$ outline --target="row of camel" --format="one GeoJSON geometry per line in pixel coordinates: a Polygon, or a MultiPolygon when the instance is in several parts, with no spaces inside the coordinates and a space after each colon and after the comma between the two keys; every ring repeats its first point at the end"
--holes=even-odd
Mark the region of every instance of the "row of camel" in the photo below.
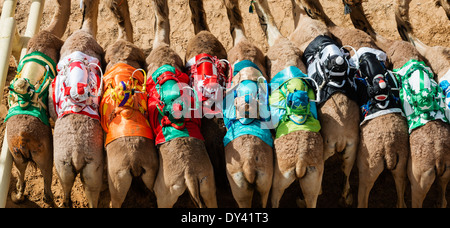
{"type": "MultiPolygon", "coordinates": [[[[374,119],[360,127],[358,105],[342,93],[335,93],[322,105],[318,107],[318,118],[322,127],[320,132],[297,131],[274,140],[274,148],[270,147],[259,138],[252,135],[240,136],[224,147],[222,140],[227,131],[220,118],[202,118],[201,131],[205,141],[192,137],[176,138],[156,147],[154,140],[140,136],[123,136],[104,146],[104,134],[100,121],[85,115],[69,114],[60,119],[53,108],[48,109],[51,117],[55,122],[54,129],[32,116],[22,115],[12,116],[7,122],[7,138],[10,150],[19,174],[16,193],[10,195],[15,203],[23,201],[25,187],[24,178],[26,166],[30,160],[35,163],[44,176],[44,200],[53,205],[53,196],[51,190],[52,168],[54,163],[64,194],[64,207],[71,207],[70,194],[76,175],[80,173],[89,207],[97,207],[102,183],[103,169],[107,169],[109,188],[111,195],[111,207],[121,207],[134,177],[140,177],[147,187],[155,193],[158,207],[172,207],[187,189],[197,207],[217,207],[216,184],[220,178],[226,175],[235,200],[240,207],[251,207],[254,191],[260,192],[262,206],[266,207],[271,194],[271,207],[278,207],[284,192],[295,180],[299,180],[306,207],[315,207],[320,194],[325,160],[337,153],[343,158],[342,169],[345,175],[345,183],[342,192],[343,202],[350,206],[353,202],[349,184],[350,173],[356,160],[359,172],[358,207],[367,207],[370,190],[377,178],[385,168],[391,171],[394,177],[398,196],[397,207],[406,207],[404,196],[408,176],[411,183],[413,207],[420,207],[432,183],[438,179],[441,191],[441,206],[446,207],[445,190],[450,177],[450,173],[447,169],[450,165],[449,143],[445,140],[450,134],[450,127],[445,123],[433,121],[414,131],[409,136],[405,117],[399,114],[388,114],[374,119]],[[439,134],[439,138],[428,137],[439,134]]],[[[230,24],[230,30],[234,43],[233,48],[227,51],[215,36],[209,32],[202,0],[189,0],[196,35],[189,41],[186,52],[186,61],[204,53],[234,63],[248,59],[258,66],[266,80],[270,81],[277,73],[293,65],[306,73],[308,69],[302,59],[303,52],[311,42],[320,35],[332,37],[343,45],[349,45],[355,48],[368,47],[385,51],[393,69],[400,68],[411,59],[426,60],[439,79],[449,71],[449,49],[441,47],[428,47],[416,38],[408,22],[408,1],[397,1],[396,18],[401,32],[409,42],[385,39],[374,31],[366,18],[360,1],[344,1],[351,10],[351,16],[357,29],[337,27],[326,15],[319,1],[299,0],[292,1],[297,10],[297,26],[289,37],[284,37],[279,31],[266,0],[255,0],[254,5],[270,47],[265,56],[260,49],[247,39],[238,0],[224,0],[230,24]]],[[[106,63],[105,73],[119,63],[124,63],[136,69],[145,69],[150,75],[164,65],[169,65],[182,72],[185,68],[185,62],[170,46],[169,6],[166,0],[152,0],[156,20],[153,49],[147,58],[140,48],[133,44],[133,30],[127,0],[107,0],[107,4],[112,11],[119,27],[118,40],[105,50],[96,42],[99,0],[84,0],[84,19],[82,28],[68,37],[65,41],[61,40],[69,19],[71,1],[57,0],[56,11],[50,25],[31,39],[28,46],[28,53],[39,51],[51,58],[56,63],[75,52],[81,52],[106,63]]],[[[48,107],[54,107],[52,88],[49,90],[48,107]]],[[[37,74],[30,71],[21,74],[37,74]]]]}

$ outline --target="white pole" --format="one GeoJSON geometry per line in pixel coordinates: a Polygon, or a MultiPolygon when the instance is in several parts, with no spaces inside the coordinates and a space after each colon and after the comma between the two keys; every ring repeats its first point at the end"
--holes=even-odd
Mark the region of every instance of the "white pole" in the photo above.
{"type": "Polygon", "coordinates": [[[1,16],[1,19],[9,18],[10,17],[14,17],[16,6],[17,4],[17,0],[4,0],[1,16]]]}
{"type": "MultiPolygon", "coordinates": [[[[8,149],[8,144],[3,142],[3,146],[1,150],[0,159],[0,208],[4,208],[6,205],[7,197],[9,189],[12,165],[12,157],[8,149]]],[[[7,130],[5,130],[4,142],[8,141],[7,140],[7,130]]]]}
{"type": "MultiPolygon", "coordinates": [[[[17,0],[5,0],[2,12],[0,23],[0,74],[1,72],[0,88],[4,88],[6,82],[7,72],[9,65],[9,59],[11,55],[14,36],[17,34],[16,29],[16,23],[14,18],[14,14],[17,2],[17,0]]],[[[0,158],[0,208],[4,208],[6,205],[6,201],[9,189],[12,164],[12,157],[8,149],[7,136],[7,130],[6,128],[0,158]]],[[[25,36],[20,38],[21,41],[19,45],[22,45],[20,58],[23,58],[26,54],[28,41],[39,31],[45,0],[33,0],[30,9],[25,36]]],[[[0,95],[3,95],[3,89],[0,90],[0,95]]]]}

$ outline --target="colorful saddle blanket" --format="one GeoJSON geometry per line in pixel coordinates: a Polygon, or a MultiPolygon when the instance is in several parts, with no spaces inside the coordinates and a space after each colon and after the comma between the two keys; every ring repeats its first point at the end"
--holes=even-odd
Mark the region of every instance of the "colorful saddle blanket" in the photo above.
{"type": "Polygon", "coordinates": [[[38,118],[45,124],[49,126],[49,120],[47,112],[48,108],[48,92],[51,80],[55,78],[56,72],[56,65],[52,59],[40,52],[34,52],[26,55],[20,62],[17,71],[18,73],[8,88],[9,90],[8,102],[9,106],[8,114],[5,118],[5,122],[11,117],[17,115],[30,115],[38,118]]]}
{"type": "Polygon", "coordinates": [[[348,53],[335,41],[331,37],[324,35],[320,35],[311,42],[305,50],[303,57],[303,61],[306,63],[308,76],[316,81],[319,86],[320,96],[318,100],[318,105],[320,105],[329,99],[335,92],[340,92],[346,95],[351,99],[357,102],[356,90],[348,60],[348,53]]]}
{"type": "Polygon", "coordinates": [[[225,60],[220,60],[216,57],[204,53],[196,56],[187,62],[186,66],[189,73],[190,85],[195,91],[198,96],[198,100],[202,101],[202,113],[216,115],[222,113],[224,93],[228,79],[226,72],[228,62],[225,60]]]}
{"type": "Polygon", "coordinates": [[[225,146],[230,142],[239,137],[245,135],[253,135],[259,138],[273,148],[273,138],[269,127],[266,122],[270,121],[270,114],[268,102],[268,97],[269,93],[268,88],[268,84],[261,71],[253,62],[246,60],[234,64],[234,68],[232,81],[227,88],[224,113],[224,122],[227,128],[227,132],[223,141],[225,146]]]}
{"type": "Polygon", "coordinates": [[[416,60],[411,60],[402,67],[398,69],[394,69],[398,79],[401,83],[400,97],[404,112],[406,116],[409,127],[410,134],[414,129],[424,125],[428,122],[434,120],[441,120],[447,123],[449,122],[445,115],[445,99],[443,91],[434,80],[434,76],[430,68],[426,66],[424,62],[420,62],[416,60]]]}
{"type": "Polygon", "coordinates": [[[271,116],[273,125],[276,129],[276,138],[286,135],[292,132],[302,130],[306,131],[319,132],[321,128],[319,121],[317,119],[317,110],[315,102],[316,95],[310,82],[311,80],[303,73],[297,67],[291,66],[280,72],[272,79],[270,84],[271,88],[271,94],[269,99],[271,116]]]}
{"type": "Polygon", "coordinates": [[[393,74],[385,67],[386,55],[383,51],[364,47],[358,50],[356,56],[355,54],[349,62],[357,68],[358,68],[356,81],[359,100],[359,104],[361,109],[361,125],[374,118],[391,113],[399,113],[404,115],[401,107],[399,95],[399,84],[393,74]]]}
{"type": "Polygon", "coordinates": [[[60,60],[57,66],[58,74],[52,84],[54,107],[59,119],[65,115],[70,114],[82,114],[90,117],[94,119],[100,120],[99,108],[102,90],[102,84],[100,62],[97,58],[89,56],[81,52],[77,51],[60,60]]]}
{"type": "Polygon", "coordinates": [[[191,95],[192,89],[189,85],[189,77],[172,66],[168,65],[162,66],[152,74],[152,77],[147,80],[147,91],[149,95],[148,105],[149,117],[149,123],[154,132],[156,146],[176,138],[185,137],[193,137],[202,140],[204,140],[200,130],[201,124],[201,117],[196,112],[200,106],[195,94],[191,95]]]}
{"type": "Polygon", "coordinates": [[[101,114],[101,124],[106,134],[105,146],[119,137],[130,136],[138,136],[148,138],[154,140],[153,132],[148,121],[148,108],[147,103],[148,95],[145,88],[146,78],[142,72],[129,65],[122,63],[118,63],[111,68],[104,76],[103,83],[106,87],[100,106],[101,114]]]}

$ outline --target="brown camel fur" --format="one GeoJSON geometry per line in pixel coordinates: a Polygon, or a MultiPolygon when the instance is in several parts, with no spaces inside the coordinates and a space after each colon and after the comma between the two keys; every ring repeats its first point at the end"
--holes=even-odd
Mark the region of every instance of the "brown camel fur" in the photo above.
{"type": "MultiPolygon", "coordinates": [[[[158,169],[158,159],[154,141],[144,137],[136,136],[125,136],[117,139],[106,145],[106,152],[109,188],[111,195],[111,207],[116,208],[120,208],[132,183],[133,177],[140,177],[143,181],[147,188],[153,191],[153,187],[158,169]]],[[[141,49],[134,45],[132,38],[133,31],[128,6],[128,1],[110,0],[107,4],[112,11],[119,26],[119,33],[118,40],[109,47],[105,54],[105,59],[107,63],[106,71],[118,63],[125,63],[137,69],[145,69],[145,57],[141,49]]]]}
{"type": "MultiPolygon", "coordinates": [[[[318,117],[322,127],[321,132],[324,142],[324,161],[336,153],[342,156],[343,164],[342,169],[345,175],[346,179],[342,194],[341,201],[347,206],[352,205],[353,199],[350,189],[349,177],[356,158],[359,139],[359,107],[355,102],[342,93],[335,93],[318,108],[318,117]]],[[[316,37],[324,34],[331,33],[335,40],[344,45],[349,45],[353,47],[357,50],[361,47],[366,47],[377,48],[373,41],[368,35],[361,31],[356,29],[345,29],[334,25],[324,12],[322,7],[319,1],[301,0],[296,0],[297,4],[303,7],[305,11],[300,10],[300,18],[296,29],[291,36],[292,40],[296,46],[305,49],[310,43],[298,43],[301,42],[310,42],[316,37]],[[318,20],[313,21],[305,15],[305,13],[310,17],[318,20]]]]}
{"type": "MultiPolygon", "coordinates": [[[[447,208],[447,201],[445,195],[447,185],[450,180],[450,172],[447,167],[450,167],[450,144],[447,140],[450,134],[450,124],[439,121],[432,121],[410,133],[410,144],[411,156],[408,165],[408,176],[411,183],[412,199],[412,207],[422,207],[422,203],[435,179],[439,180],[438,181],[440,196],[439,206],[443,208],[447,208]],[[429,137],[433,135],[438,137],[429,137]]],[[[427,59],[433,70],[436,74],[435,79],[437,81],[447,73],[449,72],[450,52],[450,48],[438,47],[429,47],[419,41],[412,33],[412,28],[407,26],[409,23],[404,19],[408,19],[408,7],[409,1],[402,1],[398,0],[396,8],[396,14],[397,26],[399,30],[406,29],[400,32],[407,33],[411,39],[409,41],[415,44],[418,52],[427,59]]]]}
{"type": "MultiPolygon", "coordinates": [[[[440,121],[430,121],[425,125],[414,130],[409,136],[410,146],[410,156],[408,161],[407,174],[411,184],[412,194],[412,207],[421,207],[426,195],[435,179],[438,178],[440,194],[440,201],[439,203],[441,207],[446,207],[447,203],[445,196],[446,187],[450,179],[450,174],[446,169],[449,165],[450,148],[446,138],[450,134],[449,129],[449,125],[440,121]],[[440,137],[430,137],[430,135],[435,135],[440,137]]],[[[423,61],[423,58],[412,44],[405,41],[389,40],[377,34],[370,25],[365,16],[361,5],[352,8],[352,12],[358,12],[354,17],[361,23],[353,25],[357,28],[362,28],[376,40],[377,44],[385,50],[394,68],[400,68],[407,62],[412,59],[423,61]]],[[[405,32],[404,27],[409,24],[401,12],[408,12],[404,10],[405,5],[402,6],[401,2],[397,2],[396,14],[397,26],[400,33],[405,32]]]]}
{"type": "MultiPolygon", "coordinates": [[[[52,132],[51,127],[46,125],[36,117],[25,115],[17,115],[12,117],[6,122],[7,132],[7,139],[10,151],[12,155],[14,163],[17,168],[19,177],[16,186],[16,194],[11,194],[12,202],[19,203],[23,202],[25,186],[24,180],[25,172],[28,162],[34,162],[42,172],[44,179],[44,201],[53,205],[53,195],[51,189],[53,161],[53,149],[52,132]]],[[[70,14],[70,0],[58,0],[55,5],[56,9],[54,16],[49,26],[44,30],[35,35],[29,42],[27,54],[37,51],[41,52],[48,56],[56,63],[59,59],[59,52],[64,42],[59,38],[64,34],[70,14]]],[[[29,72],[29,68],[24,68],[22,75],[33,75],[40,72],[29,72]]]]}
{"type": "MultiPolygon", "coordinates": [[[[169,208],[173,206],[177,200],[187,189],[196,205],[199,207],[217,208],[216,189],[213,168],[204,144],[201,140],[190,137],[188,138],[176,138],[159,146],[159,159],[160,165],[154,187],[154,191],[156,195],[158,207],[163,208],[169,208]]],[[[146,60],[148,64],[148,73],[150,75],[163,65],[169,65],[173,66],[179,70],[183,70],[183,62],[179,55],[171,49],[168,43],[170,32],[168,1],[160,0],[153,0],[153,6],[155,11],[156,21],[155,41],[152,51],[146,60]]]]}
{"type": "MultiPolygon", "coordinates": [[[[396,3],[395,13],[398,30],[403,40],[410,42],[414,45],[420,54],[425,58],[432,69],[436,75],[434,80],[438,81],[445,75],[448,73],[450,74],[450,47],[436,46],[431,47],[421,42],[414,34],[414,29],[409,22],[409,8],[410,0],[397,0],[396,3]]],[[[449,5],[448,0],[446,5],[449,5]]]]}
{"type": "MultiPolygon", "coordinates": [[[[55,121],[54,136],[54,159],[55,165],[64,193],[64,200],[63,207],[71,207],[71,190],[77,174],[80,173],[88,203],[90,208],[97,207],[100,192],[102,184],[102,177],[104,161],[103,142],[103,131],[99,121],[85,115],[73,114],[69,114],[59,119],[54,109],[50,109],[50,114],[55,121]]],[[[96,42],[95,38],[97,31],[97,21],[99,0],[84,0],[85,20],[81,29],[72,34],[65,42],[61,50],[61,59],[77,50],[102,61],[103,57],[103,48],[96,42]]],[[[49,101],[49,106],[53,107],[52,92],[50,88],[49,101]]]]}
{"type": "MultiPolygon", "coordinates": [[[[253,193],[256,189],[260,193],[262,206],[264,208],[266,207],[269,194],[272,183],[273,171],[273,148],[257,137],[253,135],[243,135],[230,142],[225,148],[226,165],[228,181],[230,183],[233,195],[240,208],[250,208],[252,205],[253,193]]],[[[263,52],[253,44],[247,40],[238,1],[236,0],[224,0],[230,22],[230,30],[232,34],[234,42],[234,46],[228,53],[229,61],[233,64],[245,60],[249,60],[256,64],[263,73],[267,81],[270,81],[265,74],[265,60],[263,52]]]]}
{"type": "MultiPolygon", "coordinates": [[[[189,2],[191,13],[191,20],[194,26],[195,36],[189,40],[186,51],[186,55],[185,58],[186,62],[197,55],[204,53],[215,56],[219,59],[227,59],[227,51],[219,40],[210,32],[207,24],[206,15],[203,5],[203,0],[189,0],[189,2]]],[[[214,168],[214,171],[216,179],[216,184],[222,189],[227,187],[226,179],[227,181],[226,173],[224,149],[223,139],[227,131],[222,118],[216,118],[218,117],[211,118],[203,117],[201,125],[201,132],[205,140],[205,145],[214,168]]]]}
{"type": "MultiPolygon", "coordinates": [[[[406,170],[409,153],[409,142],[408,127],[404,116],[397,114],[387,114],[368,121],[360,127],[360,141],[357,159],[357,163],[359,174],[358,207],[368,207],[368,200],[370,192],[376,180],[385,167],[392,172],[395,181],[397,192],[397,207],[402,208],[406,207],[404,199],[404,194],[406,186],[406,170]]],[[[375,35],[375,33],[364,14],[360,1],[353,1],[352,3],[346,2],[352,11],[350,15],[353,22],[365,27],[363,31],[375,35]]],[[[397,52],[400,50],[402,43],[398,43],[396,47],[397,52]]],[[[393,61],[407,63],[396,58],[392,58],[393,61]]],[[[406,48],[406,52],[411,51],[411,49],[406,48]]]]}
{"type": "MultiPolygon", "coordinates": [[[[275,162],[271,202],[274,208],[279,207],[279,202],[284,192],[294,181],[298,179],[305,199],[306,206],[312,208],[316,207],[318,197],[320,193],[321,186],[324,168],[323,145],[323,139],[320,133],[305,131],[295,131],[276,139],[274,143],[275,147],[275,162]]],[[[272,78],[279,72],[290,66],[295,66],[301,69],[306,69],[301,60],[302,52],[290,41],[281,35],[276,25],[266,0],[258,0],[255,4],[256,11],[259,17],[261,25],[267,25],[266,35],[269,43],[273,42],[268,51],[267,56],[269,77],[272,78]]]]}

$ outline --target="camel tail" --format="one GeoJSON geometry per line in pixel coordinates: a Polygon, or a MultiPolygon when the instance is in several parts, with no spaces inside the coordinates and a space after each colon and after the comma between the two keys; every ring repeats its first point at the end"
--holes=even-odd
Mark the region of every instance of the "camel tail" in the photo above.
{"type": "Polygon", "coordinates": [[[186,185],[190,194],[191,198],[196,206],[196,207],[201,208],[205,208],[205,206],[200,197],[200,183],[196,176],[191,174],[186,173],[185,175],[186,185]]]}
{"type": "Polygon", "coordinates": [[[436,161],[436,165],[435,167],[436,171],[436,175],[438,176],[442,176],[446,170],[446,166],[442,161],[442,159],[437,159],[436,161]]]}
{"type": "Polygon", "coordinates": [[[64,35],[70,17],[71,9],[71,0],[57,0],[56,6],[55,4],[56,9],[51,22],[47,28],[45,30],[51,33],[60,38],[64,35]]]}
{"type": "Polygon", "coordinates": [[[244,162],[243,168],[243,172],[244,176],[249,183],[251,184],[255,183],[256,177],[256,165],[254,159],[250,159],[250,160],[244,162]]]}
{"type": "Polygon", "coordinates": [[[396,167],[399,161],[398,159],[399,159],[398,155],[395,153],[386,153],[385,156],[385,160],[386,168],[389,170],[394,170],[396,167]]]}
{"type": "Polygon", "coordinates": [[[295,170],[297,178],[301,178],[305,176],[306,172],[306,165],[304,164],[300,161],[299,160],[296,164],[296,166],[295,170]]]}
{"type": "Polygon", "coordinates": [[[203,4],[203,0],[189,0],[189,4],[191,12],[192,13],[191,20],[194,26],[195,35],[202,31],[209,31],[209,28],[207,24],[206,15],[203,4]]]}

